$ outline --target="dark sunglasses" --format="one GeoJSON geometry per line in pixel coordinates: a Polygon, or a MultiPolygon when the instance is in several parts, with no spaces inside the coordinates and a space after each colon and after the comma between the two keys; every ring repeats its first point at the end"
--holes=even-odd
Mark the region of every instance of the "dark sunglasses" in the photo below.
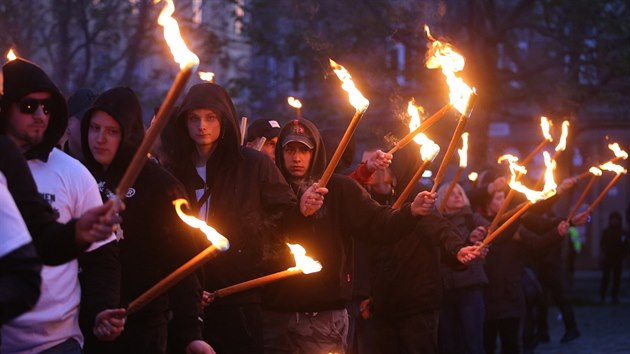
{"type": "Polygon", "coordinates": [[[32,114],[37,111],[37,107],[41,106],[44,114],[48,115],[52,110],[54,105],[54,101],[50,98],[41,100],[32,98],[27,98],[19,101],[19,109],[21,113],[26,114],[32,114]]]}

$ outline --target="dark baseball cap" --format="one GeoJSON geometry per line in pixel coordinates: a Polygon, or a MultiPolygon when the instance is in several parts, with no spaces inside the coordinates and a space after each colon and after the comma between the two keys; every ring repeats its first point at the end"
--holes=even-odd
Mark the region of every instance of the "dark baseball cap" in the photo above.
{"type": "Polygon", "coordinates": [[[279,136],[281,130],[281,126],[276,120],[270,119],[258,119],[250,124],[247,130],[247,141],[250,142],[260,137],[264,137],[268,140],[272,139],[279,136]]]}
{"type": "Polygon", "coordinates": [[[289,133],[284,138],[281,145],[284,147],[291,142],[299,142],[303,144],[309,148],[309,149],[313,149],[315,145],[313,139],[309,135],[304,125],[300,124],[299,120],[294,120],[289,129],[289,133]]]}
{"type": "Polygon", "coordinates": [[[82,119],[86,111],[91,107],[97,96],[95,92],[88,88],[81,88],[69,97],[68,102],[68,117],[75,117],[79,119],[82,119]]]}

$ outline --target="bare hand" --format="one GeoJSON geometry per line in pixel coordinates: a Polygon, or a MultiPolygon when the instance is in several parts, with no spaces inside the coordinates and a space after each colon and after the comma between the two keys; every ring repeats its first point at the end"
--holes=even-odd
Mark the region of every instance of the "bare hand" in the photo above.
{"type": "Polygon", "coordinates": [[[300,211],[304,216],[308,216],[313,215],[316,211],[320,209],[324,201],[324,197],[328,192],[328,188],[320,188],[318,183],[314,183],[305,191],[300,200],[300,211]]]}
{"type": "Polygon", "coordinates": [[[437,193],[432,193],[428,191],[423,191],[418,193],[411,204],[411,211],[414,216],[422,215],[422,216],[431,214],[434,207],[437,196],[437,193]]]}
{"type": "Polygon", "coordinates": [[[119,309],[110,309],[102,311],[96,316],[93,332],[97,339],[104,341],[113,341],[123,332],[126,319],[126,311],[123,307],[119,309]]]}
{"type": "Polygon", "coordinates": [[[380,150],[376,150],[370,157],[366,162],[368,170],[372,172],[379,170],[385,170],[391,163],[393,155],[384,152],[380,150]]]}
{"type": "Polygon", "coordinates": [[[187,345],[186,349],[186,353],[189,354],[216,354],[216,353],[211,346],[207,343],[201,340],[194,340],[187,345]]]}
{"type": "Polygon", "coordinates": [[[486,247],[479,248],[480,244],[476,244],[478,245],[463,247],[458,251],[457,256],[458,261],[463,264],[467,265],[476,259],[484,258],[488,251],[486,247]]]}
{"type": "Polygon", "coordinates": [[[100,241],[110,237],[122,220],[118,213],[122,209],[122,205],[112,200],[110,200],[101,206],[89,210],[82,215],[78,220],[75,227],[75,239],[78,245],[82,246],[86,246],[94,242],[100,241]]]}
{"type": "Polygon", "coordinates": [[[563,221],[560,222],[557,227],[557,231],[559,235],[564,236],[568,233],[569,229],[570,226],[568,222],[563,220],[563,221]]]}
{"type": "Polygon", "coordinates": [[[572,225],[579,226],[585,224],[589,221],[590,215],[585,211],[583,212],[578,214],[572,218],[571,223],[572,225]]]}
{"type": "Polygon", "coordinates": [[[493,195],[495,192],[504,191],[507,187],[508,186],[507,179],[504,177],[499,177],[492,182],[488,184],[487,190],[489,195],[493,195]]]}
{"type": "Polygon", "coordinates": [[[361,301],[359,307],[361,317],[366,320],[372,317],[371,308],[371,298],[368,298],[361,301]]]}
{"type": "Polygon", "coordinates": [[[483,240],[487,234],[487,232],[486,228],[482,226],[479,226],[476,228],[470,233],[469,238],[470,242],[474,244],[483,241],[483,240]]]}
{"type": "Polygon", "coordinates": [[[214,301],[214,298],[210,292],[204,291],[203,290],[201,303],[202,309],[204,309],[214,301]]]}
{"type": "Polygon", "coordinates": [[[578,179],[577,177],[571,177],[564,179],[557,188],[557,194],[559,194],[569,189],[575,185],[577,183],[578,179]]]}

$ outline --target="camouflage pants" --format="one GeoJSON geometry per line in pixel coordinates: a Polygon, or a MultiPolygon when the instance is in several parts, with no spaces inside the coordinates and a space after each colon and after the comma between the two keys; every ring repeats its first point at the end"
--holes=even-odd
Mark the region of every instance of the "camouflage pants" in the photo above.
{"type": "Polygon", "coordinates": [[[348,332],[348,315],[345,309],[306,313],[302,312],[286,312],[264,311],[263,314],[265,354],[298,354],[331,353],[341,354],[345,353],[347,332],[348,332]]]}

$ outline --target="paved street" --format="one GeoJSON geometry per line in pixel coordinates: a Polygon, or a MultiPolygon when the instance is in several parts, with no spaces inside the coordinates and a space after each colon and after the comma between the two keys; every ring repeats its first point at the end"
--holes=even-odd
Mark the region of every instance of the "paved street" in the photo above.
{"type": "Polygon", "coordinates": [[[612,304],[609,298],[605,304],[600,302],[598,291],[600,272],[579,272],[576,277],[571,295],[574,299],[574,309],[581,337],[568,343],[560,344],[560,339],[564,332],[562,321],[558,319],[559,312],[554,308],[550,309],[549,316],[551,343],[540,344],[536,349],[535,354],[630,354],[630,272],[626,269],[623,276],[620,300],[620,304],[612,304]]]}

